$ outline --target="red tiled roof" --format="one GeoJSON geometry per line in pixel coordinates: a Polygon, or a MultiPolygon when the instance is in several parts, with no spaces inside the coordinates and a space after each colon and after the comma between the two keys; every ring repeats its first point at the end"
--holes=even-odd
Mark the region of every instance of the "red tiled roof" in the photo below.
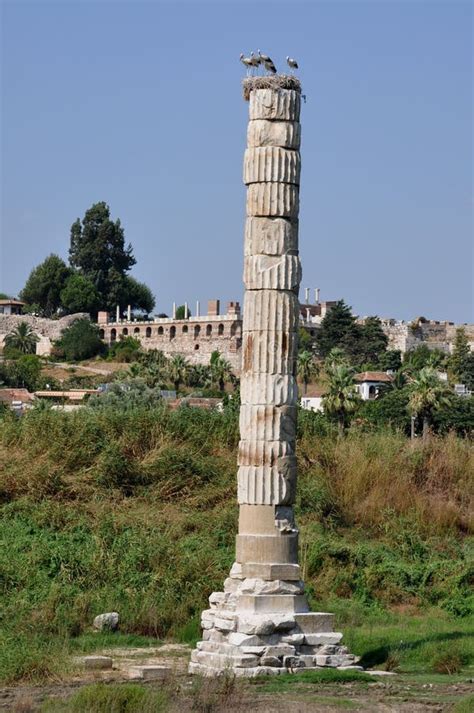
{"type": "Polygon", "coordinates": [[[7,403],[10,403],[14,401],[30,402],[34,400],[34,395],[29,392],[26,388],[0,388],[0,401],[7,403]]]}
{"type": "Polygon", "coordinates": [[[383,382],[390,383],[393,381],[393,377],[383,371],[366,371],[361,373],[356,374],[354,378],[356,382],[383,382]]]}

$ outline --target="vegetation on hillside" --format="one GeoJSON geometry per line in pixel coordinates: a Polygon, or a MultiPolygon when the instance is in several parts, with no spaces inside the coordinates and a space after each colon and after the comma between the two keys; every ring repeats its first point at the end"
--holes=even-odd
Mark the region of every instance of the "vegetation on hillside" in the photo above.
{"type": "MultiPolygon", "coordinates": [[[[226,407],[222,413],[185,408],[172,412],[159,405],[154,407],[84,409],[72,414],[33,411],[20,419],[8,414],[0,421],[0,502],[0,544],[2,650],[9,652],[0,662],[0,674],[5,681],[44,675],[63,666],[64,655],[100,611],[119,610],[122,631],[142,636],[197,636],[197,617],[211,591],[219,588],[233,561],[237,516],[235,480],[238,427],[235,411],[226,407]]],[[[367,433],[352,425],[344,439],[335,437],[334,427],[318,414],[301,412],[299,424],[299,484],[297,514],[301,532],[301,562],[309,596],[314,607],[332,606],[343,621],[391,611],[402,605],[420,612],[434,607],[441,631],[465,630],[472,607],[472,566],[469,562],[469,534],[472,530],[472,478],[474,458],[470,442],[453,435],[410,443],[402,434],[388,431],[367,433]],[[454,616],[459,624],[448,624],[454,616]]],[[[371,649],[358,637],[353,642],[357,654],[371,649]]],[[[393,651],[392,643],[377,655],[384,661],[393,651]]],[[[410,650],[396,654],[408,666],[410,650]]],[[[467,662],[472,653],[465,641],[462,650],[467,662]]],[[[442,635],[430,656],[443,650],[442,635]]]]}

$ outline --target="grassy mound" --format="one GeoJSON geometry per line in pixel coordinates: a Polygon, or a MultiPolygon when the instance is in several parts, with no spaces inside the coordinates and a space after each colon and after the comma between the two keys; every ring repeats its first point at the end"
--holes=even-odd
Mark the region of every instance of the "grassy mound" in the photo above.
{"type": "MultiPolygon", "coordinates": [[[[0,677],[5,681],[56,676],[64,665],[65,653],[91,645],[85,634],[97,612],[119,610],[122,632],[131,636],[191,640],[198,634],[198,616],[210,592],[219,589],[233,561],[237,516],[235,497],[236,451],[238,432],[236,416],[185,408],[175,412],[159,408],[127,411],[32,412],[20,420],[6,415],[0,423],[0,582],[1,640],[0,677]]],[[[468,623],[472,605],[472,567],[469,556],[473,455],[471,443],[451,436],[413,444],[397,433],[352,433],[340,440],[309,413],[300,418],[298,520],[301,531],[301,562],[308,593],[314,608],[332,607],[352,649],[376,666],[388,662],[415,669],[424,657],[424,665],[434,668],[434,657],[461,645],[461,667],[469,663],[468,623]],[[420,614],[425,609],[430,622],[420,614]]]]}

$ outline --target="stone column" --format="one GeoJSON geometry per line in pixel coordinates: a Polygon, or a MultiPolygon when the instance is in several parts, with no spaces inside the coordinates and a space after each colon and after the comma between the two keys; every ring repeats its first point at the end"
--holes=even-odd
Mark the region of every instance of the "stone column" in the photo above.
{"type": "Polygon", "coordinates": [[[298,534],[293,513],[296,485],[296,461],[295,448],[297,397],[296,366],[299,312],[298,294],[301,272],[298,250],[298,224],[300,168],[300,85],[295,79],[293,89],[281,89],[276,76],[275,86],[260,89],[258,77],[249,94],[249,121],[244,162],[244,182],[247,186],[247,218],[245,227],[243,345],[238,473],[239,530],[236,540],[236,560],[224,585],[224,591],[211,594],[209,609],[202,613],[203,638],[191,655],[190,672],[214,675],[230,668],[236,675],[249,676],[272,674],[305,666],[311,668],[323,665],[350,665],[355,661],[339,643],[343,635],[333,632],[332,614],[310,613],[298,563],[298,534]]]}

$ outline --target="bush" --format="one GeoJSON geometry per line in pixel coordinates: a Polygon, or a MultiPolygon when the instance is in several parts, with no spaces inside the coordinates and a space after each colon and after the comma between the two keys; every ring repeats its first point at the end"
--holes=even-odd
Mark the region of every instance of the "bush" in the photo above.
{"type": "Polygon", "coordinates": [[[162,688],[157,690],[134,684],[108,684],[99,683],[80,688],[73,696],[66,701],[51,701],[44,704],[41,709],[41,713],[138,713],[165,713],[168,709],[168,695],[162,688]]]}
{"type": "Polygon", "coordinates": [[[34,355],[21,355],[15,360],[5,364],[0,364],[0,382],[3,381],[6,386],[13,388],[25,388],[31,391],[35,391],[43,384],[40,376],[42,365],[41,359],[34,355]]]}
{"type": "Polygon", "coordinates": [[[72,325],[65,329],[57,345],[62,351],[66,360],[71,361],[77,361],[90,358],[98,354],[104,350],[104,345],[99,336],[99,328],[87,319],[83,318],[75,321],[72,325]]]}
{"type": "Polygon", "coordinates": [[[115,342],[110,347],[108,353],[108,358],[111,360],[123,363],[129,363],[139,360],[141,349],[140,341],[130,336],[126,336],[115,342]]]}

